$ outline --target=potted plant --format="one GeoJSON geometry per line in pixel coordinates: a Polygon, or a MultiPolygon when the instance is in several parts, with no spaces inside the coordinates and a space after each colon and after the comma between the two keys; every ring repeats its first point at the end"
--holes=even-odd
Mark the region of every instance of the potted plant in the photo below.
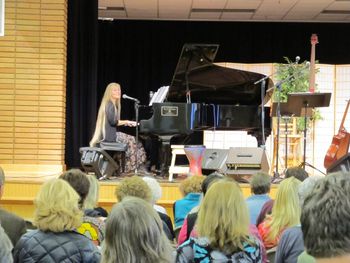
{"type": "MultiPolygon", "coordinates": [[[[276,64],[276,82],[281,83],[280,89],[276,88],[273,97],[274,102],[278,101],[278,96],[280,96],[280,102],[286,102],[288,94],[295,92],[305,92],[309,90],[309,83],[310,71],[308,67],[309,62],[305,61],[302,63],[298,64],[292,61],[288,57],[284,57],[286,63],[276,64]],[[277,91],[280,90],[280,92],[277,91]]],[[[321,119],[320,113],[317,109],[313,109],[313,114],[310,121],[308,123],[310,127],[313,121],[321,119]]],[[[304,131],[304,118],[298,117],[297,120],[297,128],[298,132],[304,131]]]]}

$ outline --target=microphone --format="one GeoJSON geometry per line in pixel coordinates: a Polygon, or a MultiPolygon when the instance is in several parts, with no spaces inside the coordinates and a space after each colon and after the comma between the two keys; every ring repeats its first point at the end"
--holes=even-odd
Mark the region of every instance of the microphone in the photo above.
{"type": "Polygon", "coordinates": [[[300,60],[300,56],[296,56],[295,60],[295,64],[298,64],[300,60]]]}
{"type": "Polygon", "coordinates": [[[125,94],[123,94],[122,97],[124,99],[126,99],[134,101],[138,103],[140,102],[138,99],[131,97],[125,94]]]}

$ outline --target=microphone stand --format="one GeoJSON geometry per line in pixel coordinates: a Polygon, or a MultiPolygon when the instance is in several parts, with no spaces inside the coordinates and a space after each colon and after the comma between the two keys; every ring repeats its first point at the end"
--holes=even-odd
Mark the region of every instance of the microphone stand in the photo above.
{"type": "Polygon", "coordinates": [[[138,173],[138,144],[139,138],[138,134],[139,132],[138,128],[139,114],[139,101],[137,100],[134,101],[135,115],[135,119],[136,125],[135,130],[136,128],[135,133],[136,148],[135,163],[135,168],[134,172],[136,176],[138,173]]]}

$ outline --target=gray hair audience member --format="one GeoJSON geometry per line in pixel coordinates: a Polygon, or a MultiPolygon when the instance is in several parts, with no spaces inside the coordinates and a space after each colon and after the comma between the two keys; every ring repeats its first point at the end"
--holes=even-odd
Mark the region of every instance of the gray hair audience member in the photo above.
{"type": "Polygon", "coordinates": [[[107,220],[106,229],[106,238],[103,246],[102,259],[102,263],[129,262],[136,262],[163,263],[172,262],[172,248],[168,240],[163,231],[162,223],[156,212],[149,203],[139,198],[133,197],[125,197],[122,201],[116,204],[113,208],[107,220]]]}
{"type": "MultiPolygon", "coordinates": [[[[14,247],[18,241],[23,234],[26,233],[26,225],[25,220],[18,216],[5,210],[5,209],[0,208],[0,220],[1,224],[7,235],[10,239],[14,247]]],[[[0,200],[4,192],[5,184],[5,174],[2,168],[0,166],[0,200]]]]}
{"type": "Polygon", "coordinates": [[[1,225],[0,226],[0,263],[12,263],[13,261],[12,252],[13,246],[9,238],[5,232],[1,225]]]}
{"type": "Polygon", "coordinates": [[[146,182],[151,191],[152,195],[151,202],[152,203],[155,210],[161,213],[166,214],[166,209],[163,207],[156,204],[159,199],[161,198],[162,194],[162,190],[159,184],[156,179],[149,177],[143,177],[142,179],[146,182]]]}
{"type": "Polygon", "coordinates": [[[291,167],[287,169],[285,173],[285,178],[294,177],[301,181],[302,182],[307,178],[310,176],[308,174],[303,168],[299,167],[291,167]]]}
{"type": "MultiPolygon", "coordinates": [[[[297,262],[298,257],[303,253],[304,249],[303,234],[302,235],[301,225],[291,227],[284,230],[277,248],[275,259],[275,263],[292,263],[297,262]]],[[[319,180],[323,178],[322,176],[311,176],[306,179],[299,185],[298,192],[299,200],[301,207],[306,197],[312,192],[314,187],[319,180]]],[[[300,261],[305,263],[310,261],[304,261],[306,262],[300,261]]]]}
{"type": "Polygon", "coordinates": [[[261,172],[255,173],[252,177],[250,184],[252,195],[246,199],[246,201],[249,213],[250,219],[250,223],[255,225],[258,217],[264,204],[271,199],[268,195],[270,191],[271,183],[271,178],[268,174],[261,172]]]}
{"type": "Polygon", "coordinates": [[[313,190],[306,198],[304,202],[301,218],[302,230],[304,238],[304,243],[308,254],[316,258],[316,262],[328,263],[333,262],[339,263],[346,262],[350,262],[350,173],[338,173],[327,176],[316,184],[313,190]]]}

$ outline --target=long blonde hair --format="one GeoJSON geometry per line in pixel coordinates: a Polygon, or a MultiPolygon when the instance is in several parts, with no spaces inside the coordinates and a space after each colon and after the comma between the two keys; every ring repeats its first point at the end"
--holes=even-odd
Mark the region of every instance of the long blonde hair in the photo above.
{"type": "Polygon", "coordinates": [[[99,197],[99,183],[95,175],[91,174],[87,174],[87,177],[90,183],[89,191],[86,197],[84,204],[84,209],[93,209],[97,206],[99,197]]]}
{"type": "Polygon", "coordinates": [[[243,249],[243,242],[250,240],[248,232],[249,220],[248,212],[242,192],[240,188],[236,182],[227,180],[219,180],[211,186],[204,197],[198,214],[197,225],[199,236],[208,238],[211,247],[227,253],[231,253],[235,251],[243,249]]]}
{"type": "Polygon", "coordinates": [[[97,143],[102,140],[105,136],[105,132],[106,112],[106,107],[109,101],[111,101],[115,107],[118,121],[120,119],[120,115],[121,107],[120,98],[115,101],[114,102],[111,98],[112,96],[112,92],[113,88],[119,88],[120,90],[120,85],[117,83],[110,83],[106,88],[99,109],[97,118],[95,131],[93,137],[90,142],[90,147],[96,146],[97,143]]]}
{"type": "Polygon", "coordinates": [[[43,184],[34,202],[36,208],[34,216],[34,223],[40,230],[44,231],[61,232],[69,230],[72,231],[81,225],[83,214],[79,207],[79,201],[80,197],[76,192],[69,184],[69,183],[62,179],[52,179],[43,184]]]}
{"type": "Polygon", "coordinates": [[[133,263],[165,263],[172,262],[172,250],[170,242],[164,234],[162,222],[159,216],[149,202],[135,197],[127,197],[114,206],[106,222],[106,234],[102,254],[102,258],[101,262],[106,263],[122,262],[133,263]]]}
{"type": "Polygon", "coordinates": [[[265,219],[267,226],[270,230],[267,235],[267,240],[272,242],[276,239],[283,229],[294,226],[300,224],[300,219],[301,211],[300,202],[298,196],[298,189],[301,182],[294,177],[290,177],[290,178],[283,180],[279,186],[274,204],[272,211],[272,214],[265,219]]]}

